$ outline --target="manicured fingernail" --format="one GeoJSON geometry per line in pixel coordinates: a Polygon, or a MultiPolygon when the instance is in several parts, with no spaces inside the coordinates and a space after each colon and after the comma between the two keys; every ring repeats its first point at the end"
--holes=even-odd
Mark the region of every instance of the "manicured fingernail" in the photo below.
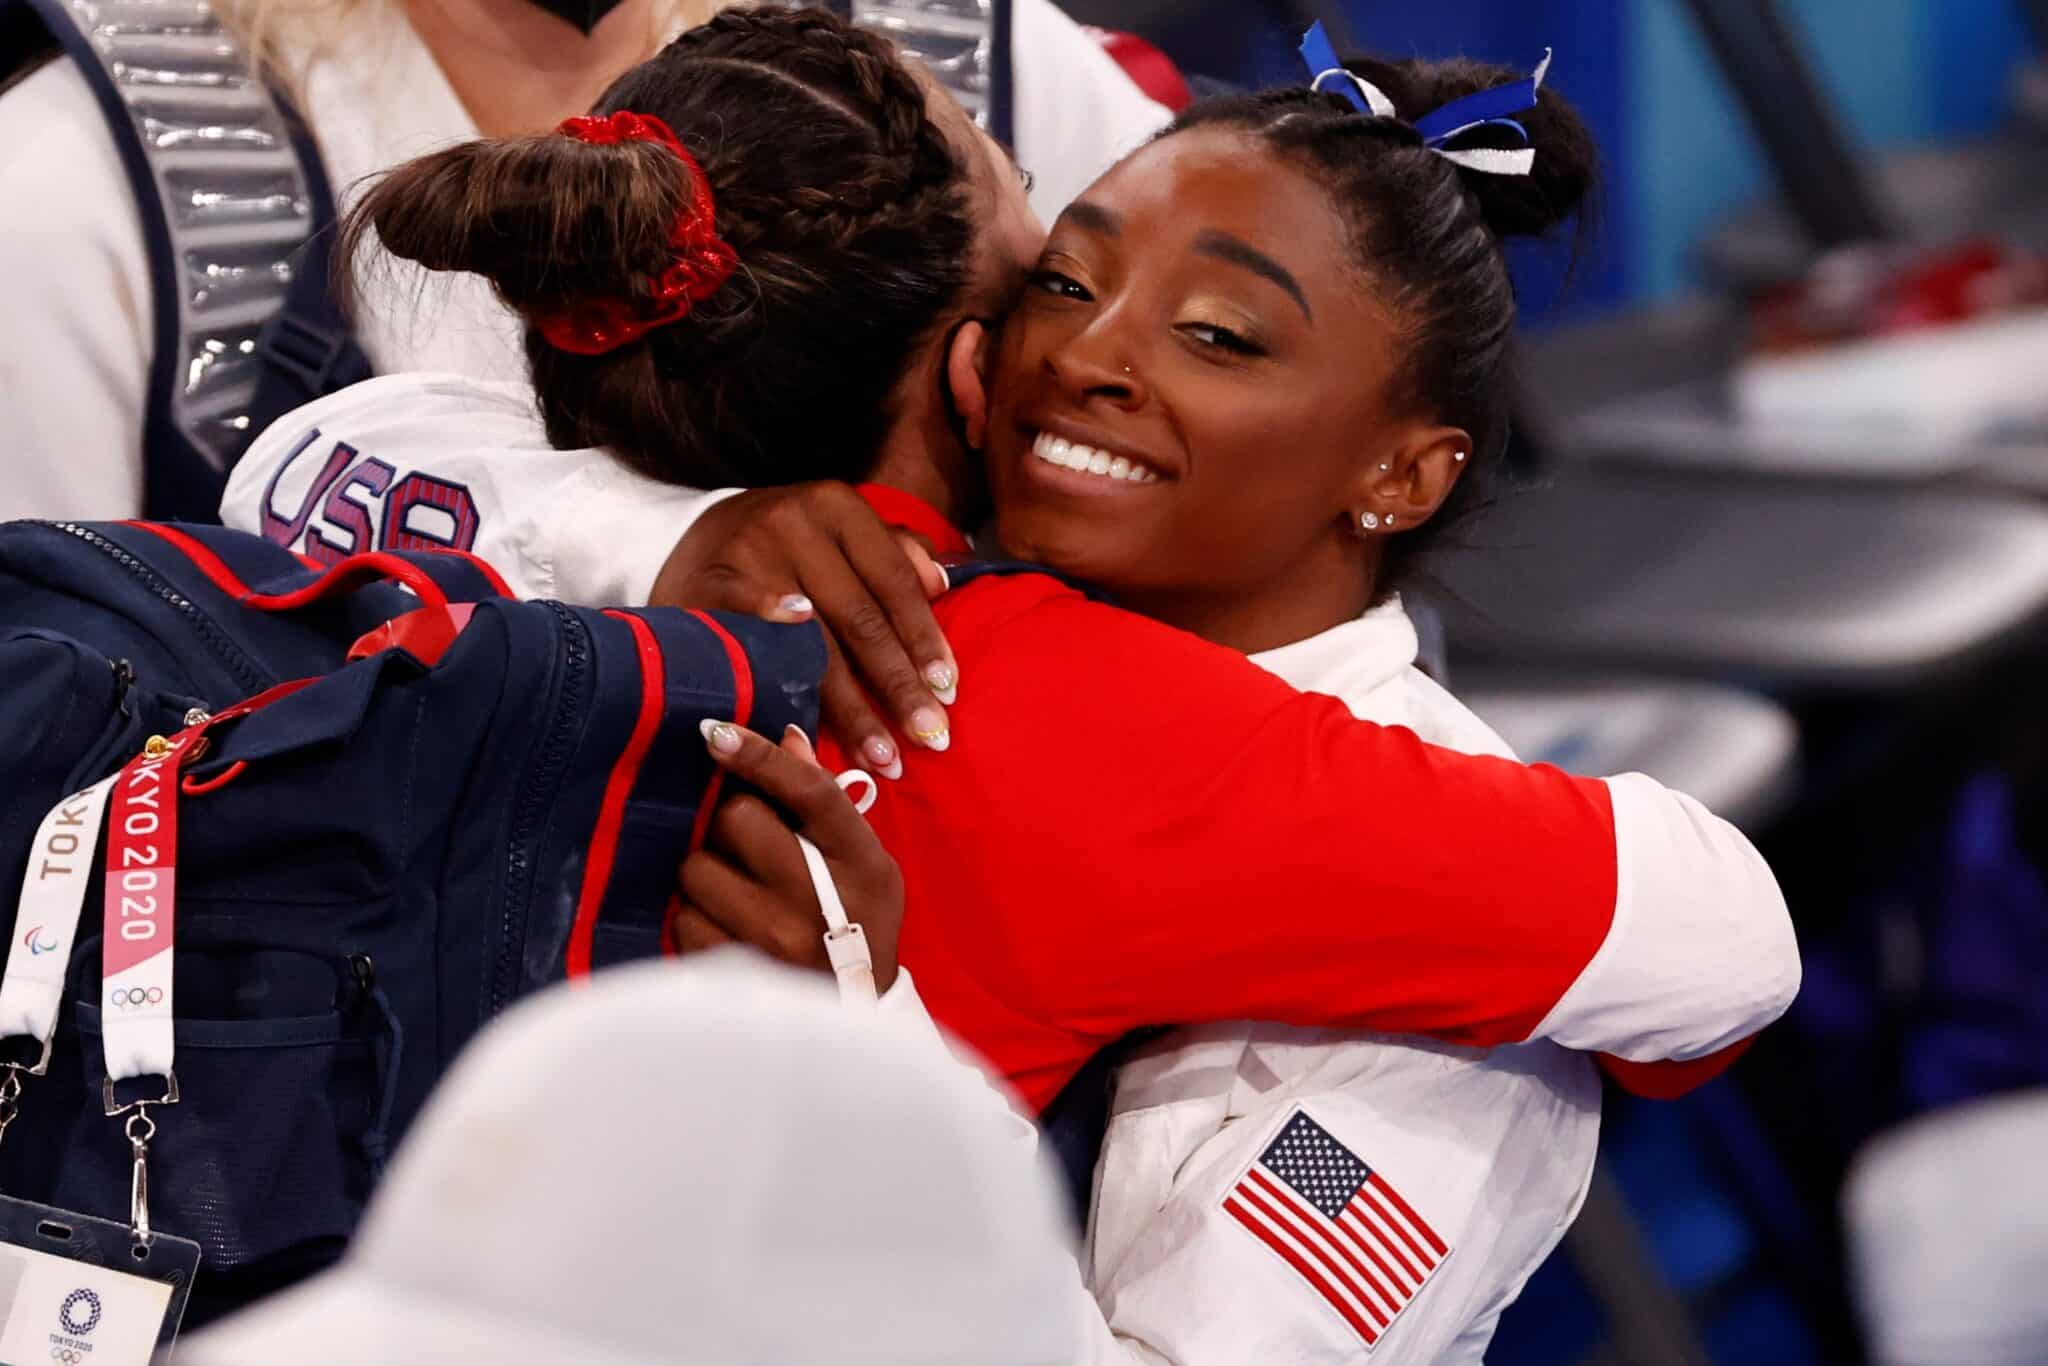
{"type": "Polygon", "coordinates": [[[934,661],[926,666],[923,672],[924,679],[942,705],[950,706],[955,703],[957,695],[957,674],[952,666],[942,661],[934,661]]]}
{"type": "Polygon", "coordinates": [[[700,731],[712,751],[728,755],[736,753],[740,747],[740,736],[737,728],[725,722],[707,718],[700,722],[700,731]]]}
{"type": "Polygon", "coordinates": [[[920,708],[912,713],[910,720],[911,735],[923,745],[936,752],[943,752],[949,747],[950,741],[949,725],[943,713],[934,708],[920,708]]]}
{"type": "Polygon", "coordinates": [[[799,725],[791,724],[785,728],[785,740],[793,738],[797,741],[803,756],[812,762],[816,762],[815,751],[807,735],[799,725]]]}
{"type": "Polygon", "coordinates": [[[878,736],[868,738],[861,746],[862,753],[874,770],[882,776],[894,780],[901,777],[902,766],[895,747],[888,739],[878,736]]]}
{"type": "Polygon", "coordinates": [[[778,606],[783,613],[795,617],[809,617],[814,611],[814,605],[808,597],[800,594],[789,594],[779,599],[778,606]]]}

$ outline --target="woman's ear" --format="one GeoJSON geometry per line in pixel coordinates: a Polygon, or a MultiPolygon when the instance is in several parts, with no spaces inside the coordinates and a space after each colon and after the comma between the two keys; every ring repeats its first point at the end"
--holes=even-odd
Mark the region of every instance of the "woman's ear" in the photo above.
{"type": "Polygon", "coordinates": [[[1354,487],[1350,510],[1352,527],[1365,532],[1411,530],[1428,520],[1445,501],[1470,462],[1471,438],[1461,429],[1418,424],[1393,431],[1377,453],[1370,453],[1354,487]]]}
{"type": "Polygon", "coordinates": [[[991,358],[991,335],[986,325],[978,319],[970,319],[954,328],[943,362],[952,404],[965,441],[970,449],[978,451],[985,445],[989,410],[987,373],[991,358]]]}

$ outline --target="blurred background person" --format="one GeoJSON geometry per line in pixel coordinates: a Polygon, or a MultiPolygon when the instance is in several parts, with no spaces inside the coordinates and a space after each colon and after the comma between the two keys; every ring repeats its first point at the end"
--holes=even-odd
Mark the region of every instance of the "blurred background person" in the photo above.
{"type": "Polygon", "coordinates": [[[1873,1362],[1883,1366],[2022,1366],[2048,1358],[2048,1307],[2039,1290],[2048,1277],[2048,1091],[2032,1089],[1971,1102],[1924,1115],[1880,1136],[1865,1147],[1852,1165],[1843,1200],[1854,1294],[1873,1362]]]}
{"type": "Polygon", "coordinates": [[[1078,1349],[1072,1242],[1049,1173],[1032,1163],[981,1077],[954,1064],[932,1036],[876,1011],[849,1012],[828,981],[732,951],[678,964],[651,964],[608,973],[586,989],[557,988],[516,1007],[477,1039],[414,1126],[341,1265],[192,1339],[178,1357],[201,1366],[363,1366],[400,1361],[489,1362],[503,1366],[803,1363],[807,1366],[1069,1366],[1078,1349]]]}
{"type": "MultiPolygon", "coordinates": [[[[467,138],[541,131],[590,107],[615,76],[721,6],[714,0],[139,0],[114,12],[60,0],[6,0],[0,88],[0,268],[14,284],[0,340],[0,433],[9,453],[0,516],[213,518],[226,472],[248,440],[280,412],[367,373],[428,369],[496,379],[520,379],[519,327],[478,279],[435,281],[393,268],[370,272],[352,319],[332,299],[326,229],[364,179],[418,154],[467,138]]],[[[938,76],[976,87],[987,121],[1046,171],[1038,197],[1047,212],[1167,119],[1098,43],[1047,0],[971,6],[985,32],[967,50],[1000,72],[938,62],[938,76]]],[[[398,491],[421,511],[413,544],[461,544],[465,492],[423,488],[398,491]]],[[[921,26],[883,17],[875,21],[916,52],[921,26]]]]}

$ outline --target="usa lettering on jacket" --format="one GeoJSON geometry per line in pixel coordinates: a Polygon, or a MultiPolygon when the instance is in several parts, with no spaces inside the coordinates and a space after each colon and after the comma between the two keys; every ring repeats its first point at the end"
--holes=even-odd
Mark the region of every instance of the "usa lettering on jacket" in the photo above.
{"type": "Polygon", "coordinates": [[[276,469],[265,488],[260,507],[261,533],[272,542],[298,550],[324,566],[368,550],[471,550],[482,520],[468,487],[421,471],[404,472],[384,460],[365,455],[345,441],[334,441],[323,457],[307,455],[324,447],[318,427],[307,430],[276,469]],[[301,467],[315,470],[290,512],[280,511],[277,500],[280,484],[301,467]]]}

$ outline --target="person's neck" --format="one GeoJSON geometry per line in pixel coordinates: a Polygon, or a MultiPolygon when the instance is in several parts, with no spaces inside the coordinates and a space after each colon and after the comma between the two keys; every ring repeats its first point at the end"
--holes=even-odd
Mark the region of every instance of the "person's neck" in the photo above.
{"type": "Polygon", "coordinates": [[[615,78],[653,52],[656,40],[653,0],[624,0],[587,35],[539,6],[515,0],[402,0],[406,15],[483,136],[498,137],[545,132],[567,117],[586,112],[615,78]]]}
{"type": "Polygon", "coordinates": [[[899,420],[886,438],[868,480],[918,497],[940,512],[955,528],[970,535],[987,516],[987,494],[977,459],[962,450],[942,414],[927,414],[923,421],[899,420]]]}
{"type": "Polygon", "coordinates": [[[1377,587],[1379,561],[1378,546],[1348,538],[1332,538],[1262,585],[1232,587],[1229,591],[1110,589],[1116,604],[1240,653],[1255,654],[1301,641],[1360,617],[1373,603],[1377,587]]]}

